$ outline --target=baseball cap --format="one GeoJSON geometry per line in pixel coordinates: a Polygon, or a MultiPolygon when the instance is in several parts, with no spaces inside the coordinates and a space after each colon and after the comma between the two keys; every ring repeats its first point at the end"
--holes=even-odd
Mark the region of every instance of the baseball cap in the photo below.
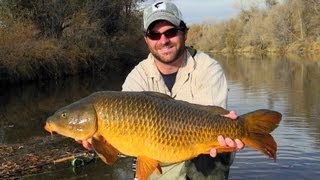
{"type": "Polygon", "coordinates": [[[147,30],[152,23],[158,20],[165,20],[178,27],[183,19],[182,20],[182,15],[180,11],[175,4],[174,4],[170,2],[162,1],[158,1],[149,6],[144,9],[143,17],[144,25],[144,30],[147,30]]]}

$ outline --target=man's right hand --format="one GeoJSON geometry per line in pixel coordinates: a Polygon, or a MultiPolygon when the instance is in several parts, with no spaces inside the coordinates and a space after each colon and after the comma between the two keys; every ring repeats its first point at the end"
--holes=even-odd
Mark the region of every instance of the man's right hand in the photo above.
{"type": "Polygon", "coordinates": [[[88,140],[81,140],[77,141],[77,142],[82,144],[84,148],[85,148],[90,151],[93,151],[93,148],[91,144],[88,140]]]}

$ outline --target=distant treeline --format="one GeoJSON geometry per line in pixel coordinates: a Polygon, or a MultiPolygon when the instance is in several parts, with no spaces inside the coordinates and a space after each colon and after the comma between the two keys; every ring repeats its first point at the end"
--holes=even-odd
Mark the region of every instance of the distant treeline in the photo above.
{"type": "MultiPolygon", "coordinates": [[[[252,0],[249,7],[241,7],[241,11],[238,16],[227,21],[212,23],[206,22],[202,24],[192,25],[189,30],[188,43],[199,49],[206,51],[219,52],[230,52],[234,53],[239,52],[278,53],[287,54],[285,53],[310,54],[320,54],[320,0],[284,0],[280,3],[276,0],[265,0],[265,8],[258,8],[258,4],[254,5],[252,0]]],[[[250,2],[250,0],[244,0],[240,2],[250,2]]]]}
{"type": "Polygon", "coordinates": [[[142,25],[142,12],[137,10],[137,4],[144,0],[37,0],[33,1],[11,0],[0,0],[0,81],[8,81],[12,82],[30,80],[35,80],[51,78],[60,78],[66,76],[89,71],[96,72],[107,71],[111,69],[127,70],[139,60],[146,56],[147,50],[143,42],[142,25]]]}
{"type": "MultiPolygon", "coordinates": [[[[143,40],[142,25],[142,13],[137,4],[145,0],[36,0],[32,1],[16,0],[0,0],[0,82],[11,82],[35,80],[58,78],[85,72],[108,72],[111,68],[126,72],[141,59],[146,57],[148,51],[143,40]]],[[[190,27],[188,43],[201,50],[208,51],[231,52],[287,52],[292,51],[300,53],[320,53],[320,0],[284,0],[281,4],[274,0],[265,0],[268,9],[261,9],[255,6],[248,8],[243,8],[238,17],[220,23],[195,25],[190,27]]],[[[242,0],[248,2],[251,0],[242,0]]]]}

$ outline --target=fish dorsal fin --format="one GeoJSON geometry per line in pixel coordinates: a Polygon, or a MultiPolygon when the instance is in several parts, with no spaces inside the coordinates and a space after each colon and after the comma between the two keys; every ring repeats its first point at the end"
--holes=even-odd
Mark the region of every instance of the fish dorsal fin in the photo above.
{"type": "Polygon", "coordinates": [[[172,97],[166,94],[157,92],[149,91],[144,91],[143,93],[147,95],[160,98],[173,99],[172,97]]]}
{"type": "Polygon", "coordinates": [[[110,144],[105,140],[105,138],[100,135],[95,134],[91,141],[93,147],[95,151],[99,156],[106,164],[111,165],[117,160],[119,151],[116,149],[110,144]]]}
{"type": "Polygon", "coordinates": [[[139,180],[147,180],[148,177],[155,171],[159,174],[163,173],[162,172],[161,168],[157,160],[151,159],[147,157],[143,156],[138,156],[137,159],[137,175],[139,180]]]}

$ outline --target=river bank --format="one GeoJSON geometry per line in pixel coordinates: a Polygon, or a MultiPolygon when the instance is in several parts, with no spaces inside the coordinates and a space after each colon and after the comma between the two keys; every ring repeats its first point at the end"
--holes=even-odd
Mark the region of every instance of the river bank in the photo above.
{"type": "MultiPolygon", "coordinates": [[[[130,41],[130,38],[125,38],[121,36],[112,38],[104,38],[94,42],[95,46],[93,46],[88,43],[79,41],[73,37],[67,37],[60,39],[39,39],[33,26],[30,27],[23,24],[15,28],[22,31],[18,33],[10,31],[1,34],[0,40],[0,84],[23,83],[33,81],[45,81],[49,79],[60,79],[79,74],[92,74],[107,73],[116,69],[126,75],[136,64],[147,56],[148,50],[142,39],[141,34],[130,41]],[[101,47],[97,44],[104,44],[101,47]]],[[[315,42],[299,41],[289,45],[284,48],[274,48],[271,46],[264,48],[260,46],[247,46],[243,48],[233,49],[226,48],[213,50],[194,46],[198,51],[203,51],[215,54],[232,54],[248,56],[280,56],[304,60],[307,59],[320,60],[320,42],[315,42]]]]}
{"type": "Polygon", "coordinates": [[[54,170],[59,164],[68,163],[63,166],[70,166],[70,162],[73,156],[77,154],[84,154],[89,153],[79,144],[75,143],[72,139],[59,136],[52,137],[48,136],[46,137],[34,137],[23,143],[7,144],[0,144],[0,160],[1,164],[0,169],[0,179],[14,179],[18,177],[22,177],[27,175],[39,173],[46,171],[49,169],[54,170]]]}
{"type": "Polygon", "coordinates": [[[270,47],[263,49],[260,47],[249,46],[242,48],[232,50],[232,49],[225,48],[221,50],[212,50],[209,52],[215,53],[219,53],[228,54],[233,53],[238,54],[242,54],[246,55],[247,54],[258,55],[262,54],[269,55],[293,56],[300,56],[312,57],[320,59],[320,42],[295,42],[285,47],[281,48],[270,47]]]}

